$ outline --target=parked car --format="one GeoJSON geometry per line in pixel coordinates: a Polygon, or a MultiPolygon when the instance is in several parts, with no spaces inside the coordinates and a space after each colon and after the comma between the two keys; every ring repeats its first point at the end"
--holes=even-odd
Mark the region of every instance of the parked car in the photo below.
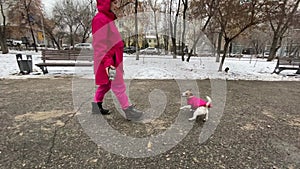
{"type": "Polygon", "coordinates": [[[62,44],[61,48],[64,50],[69,50],[70,48],[70,46],[66,44],[62,44]]]}
{"type": "Polygon", "coordinates": [[[150,47],[146,48],[142,50],[140,50],[140,54],[151,55],[155,55],[155,54],[159,55],[160,53],[160,52],[158,48],[157,48],[150,47]]]}
{"type": "Polygon", "coordinates": [[[250,55],[255,54],[255,49],[251,48],[245,48],[242,50],[242,54],[250,55]]]}
{"type": "Polygon", "coordinates": [[[43,44],[36,44],[38,48],[39,47],[45,47],[45,44],[41,43],[43,44]]]}
{"type": "Polygon", "coordinates": [[[12,47],[21,46],[22,45],[22,41],[21,40],[7,39],[6,42],[7,45],[11,47],[14,46],[12,47]]]}
{"type": "Polygon", "coordinates": [[[269,51],[265,51],[265,52],[257,55],[258,58],[268,58],[269,56],[269,51]]]}
{"type": "Polygon", "coordinates": [[[129,47],[124,47],[124,53],[131,54],[135,53],[136,51],[136,47],[134,46],[127,46],[129,47]]]}
{"type": "Polygon", "coordinates": [[[11,47],[12,45],[13,47],[13,40],[11,39],[7,39],[6,42],[7,46],[11,47]]]}
{"type": "Polygon", "coordinates": [[[82,49],[93,50],[92,44],[90,43],[77,43],[79,44],[75,44],[74,47],[76,49],[82,49]]]}
{"type": "Polygon", "coordinates": [[[265,51],[267,52],[264,52],[264,58],[268,58],[269,56],[269,51],[265,51]]]}
{"type": "Polygon", "coordinates": [[[243,55],[239,53],[229,53],[229,55],[228,53],[229,57],[234,57],[239,58],[243,57],[243,55]]]}

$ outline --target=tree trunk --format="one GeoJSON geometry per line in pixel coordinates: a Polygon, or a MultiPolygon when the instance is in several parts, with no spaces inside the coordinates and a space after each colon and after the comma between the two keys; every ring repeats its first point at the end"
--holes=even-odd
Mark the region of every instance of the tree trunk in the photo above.
{"type": "Polygon", "coordinates": [[[73,48],[74,49],[76,48],[74,47],[75,46],[74,41],[73,33],[74,35],[72,25],[69,25],[70,35],[69,33],[70,40],[70,44],[73,48]]]}
{"type": "Polygon", "coordinates": [[[178,5],[177,12],[176,12],[174,24],[173,29],[172,41],[173,45],[173,53],[175,54],[175,58],[176,58],[177,52],[176,37],[177,39],[176,33],[177,35],[177,25],[179,14],[181,2],[182,1],[178,0],[178,5]]]}
{"type": "Polygon", "coordinates": [[[281,13],[281,17],[277,17],[278,21],[274,21],[277,23],[275,24],[273,24],[272,20],[274,19],[270,18],[270,24],[274,34],[273,35],[273,40],[271,45],[270,54],[267,60],[267,61],[271,61],[276,57],[276,53],[279,48],[280,48],[282,39],[284,34],[290,26],[290,25],[293,21],[293,18],[298,16],[296,15],[295,15],[299,7],[300,0],[297,0],[293,6],[292,10],[290,12],[286,13],[285,8],[287,8],[288,1],[286,0],[285,0],[283,4],[282,3],[281,8],[279,12],[281,13]],[[275,27],[276,25],[276,29],[275,27]]]}
{"type": "Polygon", "coordinates": [[[61,48],[58,41],[56,39],[52,33],[51,32],[50,37],[52,41],[53,46],[57,46],[57,47],[60,51],[61,48]]]}
{"type": "Polygon", "coordinates": [[[33,39],[34,44],[34,48],[37,53],[38,51],[35,38],[34,33],[32,28],[32,24],[29,22],[31,34],[33,39]]]}
{"type": "Polygon", "coordinates": [[[138,10],[138,0],[135,0],[135,39],[136,53],[136,60],[139,60],[139,52],[138,37],[138,20],[137,16],[138,10]]]}
{"type": "Polygon", "coordinates": [[[154,21],[155,31],[157,43],[157,46],[156,47],[160,49],[160,42],[158,34],[157,21],[156,11],[155,13],[154,11],[154,21]]]}
{"type": "Polygon", "coordinates": [[[269,57],[268,57],[267,61],[272,61],[276,56],[277,51],[280,47],[281,46],[277,44],[279,44],[279,38],[275,35],[273,38],[272,43],[270,49],[269,57]]]}
{"type": "Polygon", "coordinates": [[[6,42],[7,38],[6,40],[6,19],[3,8],[2,1],[0,5],[1,9],[1,13],[3,20],[2,26],[0,26],[0,42],[2,53],[3,54],[7,54],[9,52],[8,49],[6,42]]]}
{"type": "Polygon", "coordinates": [[[4,35],[3,37],[1,34],[0,42],[2,53],[3,54],[7,54],[9,51],[6,43],[6,39],[4,35]]]}
{"type": "MultiPolygon", "coordinates": [[[[200,39],[200,38],[206,29],[208,25],[209,24],[212,17],[210,16],[209,15],[208,19],[207,19],[205,24],[201,30],[201,31],[198,35],[196,39],[193,43],[194,43],[190,51],[189,53],[188,51],[188,55],[187,62],[189,62],[190,58],[195,50],[196,50],[196,45],[200,39]]],[[[194,35],[196,36],[195,33],[194,35]]]]}
{"type": "Polygon", "coordinates": [[[188,6],[188,0],[183,0],[183,8],[184,6],[183,13],[183,25],[182,38],[181,47],[182,61],[186,60],[185,59],[184,57],[186,53],[185,52],[185,46],[186,46],[185,42],[186,26],[186,14],[188,6]]]}
{"type": "Polygon", "coordinates": [[[169,36],[167,36],[167,32],[165,36],[164,34],[164,46],[165,54],[168,54],[169,46],[169,36]]]}
{"type": "Polygon", "coordinates": [[[175,33],[174,32],[172,21],[172,6],[173,0],[171,0],[169,10],[169,21],[170,31],[170,35],[172,44],[171,51],[172,54],[174,59],[178,58],[176,56],[176,40],[174,36],[175,33]]]}
{"type": "Polygon", "coordinates": [[[216,62],[220,62],[220,54],[221,50],[222,40],[223,32],[219,32],[218,41],[217,53],[216,62]]]}
{"type": "Polygon", "coordinates": [[[191,61],[190,60],[190,56],[191,57],[193,52],[194,52],[195,47],[196,49],[196,44],[197,44],[201,36],[201,32],[197,37],[197,38],[194,43],[192,48],[188,54],[187,62],[191,61]]]}
{"type": "Polygon", "coordinates": [[[29,25],[31,34],[32,36],[34,47],[35,51],[38,52],[37,48],[36,41],[33,30],[32,25],[32,24],[34,21],[34,20],[31,16],[29,12],[29,9],[32,1],[30,0],[28,3],[28,5],[26,1],[24,1],[24,5],[26,9],[27,21],[29,25]]]}
{"type": "Polygon", "coordinates": [[[225,39],[224,51],[221,62],[219,68],[219,70],[217,71],[221,72],[222,70],[222,69],[225,59],[228,49],[229,45],[231,41],[227,39],[225,39]]]}

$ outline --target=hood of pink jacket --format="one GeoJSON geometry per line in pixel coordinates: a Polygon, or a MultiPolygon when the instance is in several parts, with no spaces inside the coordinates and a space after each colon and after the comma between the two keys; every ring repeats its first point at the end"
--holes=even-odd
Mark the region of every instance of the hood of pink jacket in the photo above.
{"type": "Polygon", "coordinates": [[[115,19],[115,15],[110,9],[111,4],[111,0],[97,0],[97,6],[98,12],[101,12],[105,14],[109,17],[113,19],[115,19]]]}

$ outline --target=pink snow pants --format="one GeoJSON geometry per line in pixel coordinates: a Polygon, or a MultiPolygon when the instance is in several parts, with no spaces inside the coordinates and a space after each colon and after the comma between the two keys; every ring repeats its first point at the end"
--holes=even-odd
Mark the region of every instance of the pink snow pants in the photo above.
{"type": "Polygon", "coordinates": [[[126,92],[126,86],[123,77],[123,72],[117,72],[117,76],[114,81],[110,81],[106,84],[99,85],[95,93],[94,100],[96,102],[103,102],[104,97],[107,92],[111,89],[117,98],[119,103],[120,103],[121,107],[123,110],[128,108],[130,106],[126,92]]]}

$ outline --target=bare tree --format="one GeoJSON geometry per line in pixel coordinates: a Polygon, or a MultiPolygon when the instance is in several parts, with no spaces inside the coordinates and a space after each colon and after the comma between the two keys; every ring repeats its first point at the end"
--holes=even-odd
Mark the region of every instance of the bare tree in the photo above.
{"type": "Polygon", "coordinates": [[[91,23],[92,19],[96,12],[96,6],[94,2],[95,1],[87,0],[91,3],[89,5],[85,5],[85,3],[81,4],[82,8],[80,11],[78,11],[81,17],[79,20],[79,26],[80,26],[78,30],[80,30],[81,31],[77,33],[79,34],[81,38],[81,42],[85,43],[90,36],[91,32],[91,23]]]}
{"type": "Polygon", "coordinates": [[[158,30],[157,19],[157,12],[159,9],[158,5],[159,7],[159,5],[157,1],[159,0],[153,0],[155,1],[151,0],[148,0],[148,2],[150,6],[152,11],[153,11],[154,17],[154,22],[155,32],[157,43],[157,47],[160,48],[160,42],[158,34],[158,30]]]}
{"type": "Polygon", "coordinates": [[[255,50],[255,53],[256,55],[262,52],[263,52],[267,42],[269,41],[268,37],[268,33],[265,32],[265,25],[257,25],[247,31],[245,36],[242,37],[248,39],[249,39],[250,46],[255,50]]]}
{"type": "Polygon", "coordinates": [[[13,36],[20,38],[21,36],[23,37],[27,37],[27,32],[29,28],[30,32],[32,38],[33,44],[35,47],[35,51],[37,51],[36,44],[36,40],[35,33],[39,28],[36,23],[39,21],[42,16],[43,9],[42,8],[41,0],[22,0],[18,1],[9,1],[11,4],[8,11],[8,19],[10,24],[12,25],[16,25],[16,27],[14,27],[14,31],[15,35],[13,36]]]}
{"type": "Polygon", "coordinates": [[[176,36],[177,38],[176,32],[177,34],[177,25],[180,12],[181,0],[177,0],[179,1],[177,3],[172,0],[171,0],[169,6],[169,19],[170,33],[172,45],[172,48],[173,58],[176,58],[177,51],[176,46],[177,46],[176,42],[177,42],[176,36]],[[173,14],[174,11],[172,10],[174,5],[178,7],[177,8],[175,16],[174,21],[172,20],[173,14]]]}
{"type": "Polygon", "coordinates": [[[173,53],[173,58],[176,58],[176,38],[173,36],[174,34],[172,19],[172,12],[173,12],[172,10],[173,0],[171,0],[169,4],[169,26],[170,34],[169,32],[170,36],[168,37],[171,37],[172,47],[172,49],[171,49],[173,53]]]}
{"type": "Polygon", "coordinates": [[[287,43],[288,47],[288,55],[289,57],[300,58],[300,25],[300,10],[298,13],[297,11],[295,18],[296,18],[293,22],[292,26],[289,28],[288,33],[287,43]]]}
{"type": "Polygon", "coordinates": [[[3,19],[0,27],[0,42],[2,53],[5,54],[9,52],[8,49],[6,42],[7,37],[6,36],[6,16],[4,12],[4,1],[2,0],[0,0],[0,5],[1,15],[3,19]]]}
{"type": "Polygon", "coordinates": [[[54,47],[55,45],[59,50],[61,46],[59,42],[62,37],[63,37],[61,32],[63,31],[58,31],[57,27],[54,20],[52,19],[47,18],[43,18],[44,22],[43,20],[43,24],[42,26],[42,22],[37,22],[37,23],[41,28],[43,25],[45,33],[48,38],[52,41],[54,47]]]}
{"type": "Polygon", "coordinates": [[[32,36],[34,48],[36,52],[38,52],[37,45],[33,29],[34,20],[35,20],[34,16],[32,14],[30,9],[32,8],[32,0],[25,0],[23,1],[23,5],[24,5],[27,18],[27,21],[29,25],[31,34],[32,36]]]}
{"type": "Polygon", "coordinates": [[[192,1],[191,4],[191,17],[195,19],[197,18],[204,19],[206,20],[202,28],[201,27],[201,32],[199,32],[196,38],[188,55],[187,62],[189,62],[190,58],[195,50],[196,48],[196,46],[202,35],[202,32],[204,32],[211,21],[212,18],[215,14],[217,4],[215,0],[206,0],[202,1],[192,1]]]}
{"type": "MultiPolygon", "coordinates": [[[[164,28],[162,33],[163,47],[165,54],[168,54],[169,46],[169,22],[163,22],[163,28],[164,28]]],[[[163,20],[166,21],[168,20],[168,7],[169,1],[163,1],[161,4],[161,12],[163,16],[163,20]]]]}
{"type": "Polygon", "coordinates": [[[183,26],[182,24],[183,27],[181,41],[181,50],[182,60],[183,62],[185,60],[184,55],[185,57],[185,53],[184,51],[186,44],[185,45],[186,41],[185,43],[186,29],[186,22],[187,16],[186,18],[187,14],[188,4],[188,0],[182,0],[183,8],[183,24],[182,22],[183,26]]]}
{"type": "Polygon", "coordinates": [[[79,25],[79,20],[78,10],[75,8],[79,5],[75,5],[76,2],[67,0],[65,0],[61,3],[57,3],[55,7],[53,12],[54,14],[54,18],[56,18],[56,24],[60,26],[63,29],[67,29],[67,31],[69,35],[69,42],[71,46],[74,46],[74,35],[76,31],[74,30],[78,29],[79,25]]]}
{"type": "Polygon", "coordinates": [[[273,37],[270,49],[270,54],[268,58],[268,62],[274,59],[276,55],[277,50],[281,47],[281,43],[285,33],[291,25],[293,21],[294,18],[295,20],[295,15],[299,7],[300,0],[286,0],[276,1],[268,0],[266,3],[265,10],[266,8],[265,14],[267,14],[271,29],[273,33],[273,37]]]}
{"type": "Polygon", "coordinates": [[[223,33],[224,38],[225,42],[224,47],[224,51],[220,64],[218,71],[222,71],[222,68],[228,51],[229,45],[230,43],[242,33],[246,30],[252,26],[257,24],[260,22],[262,4],[258,2],[260,0],[253,0],[244,4],[240,4],[240,2],[238,1],[224,0],[225,1],[220,1],[217,7],[218,11],[216,17],[217,20],[220,26],[223,33]]]}
{"type": "Polygon", "coordinates": [[[56,25],[67,32],[68,32],[69,36],[69,41],[72,47],[73,45],[74,47],[75,37],[76,33],[80,26],[81,26],[82,20],[81,12],[83,8],[78,1],[64,0],[62,2],[58,2],[56,3],[53,11],[54,16],[53,20],[54,18],[56,25]]]}
{"type": "Polygon", "coordinates": [[[138,32],[138,15],[137,17],[138,13],[138,7],[139,5],[138,0],[135,0],[135,13],[134,11],[135,15],[135,38],[136,54],[136,60],[139,60],[139,52],[138,48],[139,50],[138,39],[139,39],[138,32]]]}
{"type": "Polygon", "coordinates": [[[145,6],[144,8],[145,4],[146,3],[140,2],[138,0],[134,0],[135,4],[134,2],[134,25],[135,31],[134,29],[135,37],[135,41],[134,39],[136,50],[137,48],[136,53],[136,60],[139,60],[139,56],[140,54],[138,49],[140,48],[139,45],[139,28],[138,23],[140,18],[140,20],[143,19],[141,20],[145,19],[140,17],[139,16],[141,16],[140,14],[138,15],[138,12],[144,12],[145,6]]]}

